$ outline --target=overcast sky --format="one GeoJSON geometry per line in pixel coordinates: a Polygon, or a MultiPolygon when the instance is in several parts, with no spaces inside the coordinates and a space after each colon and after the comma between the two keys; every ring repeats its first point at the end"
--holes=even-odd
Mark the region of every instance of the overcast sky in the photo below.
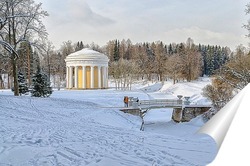
{"type": "Polygon", "coordinates": [[[197,43],[214,45],[229,46],[233,51],[239,43],[246,46],[249,40],[245,36],[248,32],[242,27],[250,16],[245,14],[245,5],[249,2],[246,0],[35,0],[43,3],[43,9],[47,11],[50,15],[44,21],[49,34],[49,38],[58,49],[63,41],[71,40],[72,42],[83,41],[85,44],[93,42],[102,46],[106,44],[109,40],[118,39],[120,40],[129,38],[133,43],[148,41],[149,42],[160,40],[167,44],[174,42],[185,42],[189,36],[197,43]]]}

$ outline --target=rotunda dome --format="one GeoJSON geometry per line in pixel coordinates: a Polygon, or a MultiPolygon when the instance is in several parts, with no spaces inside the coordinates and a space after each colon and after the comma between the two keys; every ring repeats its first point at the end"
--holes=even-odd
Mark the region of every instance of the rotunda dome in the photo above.
{"type": "Polygon", "coordinates": [[[93,50],[89,48],[85,48],[81,50],[73,53],[67,56],[65,60],[66,62],[73,61],[81,60],[88,61],[99,61],[108,62],[109,60],[107,56],[99,52],[93,50]]]}

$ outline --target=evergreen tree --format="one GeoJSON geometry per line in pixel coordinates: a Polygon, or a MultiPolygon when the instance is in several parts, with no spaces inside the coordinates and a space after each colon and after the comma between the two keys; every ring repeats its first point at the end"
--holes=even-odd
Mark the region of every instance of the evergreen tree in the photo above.
{"type": "Polygon", "coordinates": [[[115,43],[114,49],[114,53],[113,58],[114,56],[114,61],[118,61],[120,58],[119,49],[119,45],[120,45],[118,40],[116,40],[115,43]]]}
{"type": "Polygon", "coordinates": [[[27,82],[24,76],[21,72],[18,73],[18,77],[19,91],[19,95],[26,94],[28,91],[29,93],[27,82]]]}
{"type": "Polygon", "coordinates": [[[80,45],[79,41],[78,41],[75,48],[75,52],[80,50],[80,45]]]}
{"type": "Polygon", "coordinates": [[[84,47],[83,42],[81,41],[79,47],[81,51],[84,47]]]}
{"type": "Polygon", "coordinates": [[[171,42],[168,48],[168,54],[173,55],[174,51],[173,50],[171,42]]]}
{"type": "Polygon", "coordinates": [[[41,72],[39,68],[38,69],[35,75],[33,76],[32,81],[32,88],[31,95],[35,97],[49,97],[52,93],[52,88],[50,86],[50,82],[47,75],[41,72]]]}
{"type": "Polygon", "coordinates": [[[75,48],[75,52],[78,51],[82,50],[84,47],[82,40],[81,42],[78,41],[75,48]]]}
{"type": "Polygon", "coordinates": [[[37,53],[33,51],[33,49],[28,41],[21,42],[18,51],[19,57],[17,61],[17,66],[19,71],[22,72],[26,77],[27,75],[28,85],[29,87],[31,84],[31,77],[35,72],[37,64],[37,60],[39,61],[37,54],[36,56],[37,53]]]}

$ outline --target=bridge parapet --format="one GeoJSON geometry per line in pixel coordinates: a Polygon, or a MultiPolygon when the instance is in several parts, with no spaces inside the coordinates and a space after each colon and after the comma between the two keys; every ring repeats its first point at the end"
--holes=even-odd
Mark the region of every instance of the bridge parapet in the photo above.
{"type": "Polygon", "coordinates": [[[205,107],[209,108],[213,107],[210,105],[192,104],[191,103],[189,100],[190,97],[184,97],[183,99],[181,95],[178,95],[178,99],[161,99],[143,100],[139,100],[138,97],[129,97],[128,107],[131,108],[140,108],[145,109],[162,108],[195,108],[205,108],[205,107]]]}
{"type": "Polygon", "coordinates": [[[137,98],[129,97],[128,107],[126,108],[121,109],[121,111],[142,117],[142,129],[143,127],[144,122],[143,118],[148,111],[151,110],[159,108],[173,108],[172,119],[176,122],[186,122],[199,115],[202,114],[212,108],[212,105],[200,105],[190,104],[189,97],[184,97],[183,99],[181,95],[180,96],[179,94],[178,99],[162,99],[144,100],[140,100],[137,98]]]}

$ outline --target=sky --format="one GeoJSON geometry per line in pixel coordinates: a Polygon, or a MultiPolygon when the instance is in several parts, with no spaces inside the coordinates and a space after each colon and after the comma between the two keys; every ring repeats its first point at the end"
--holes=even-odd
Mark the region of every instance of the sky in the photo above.
{"type": "Polygon", "coordinates": [[[250,16],[245,14],[245,10],[248,0],[157,0],[70,0],[34,0],[43,3],[42,8],[50,14],[43,20],[49,34],[49,38],[58,49],[64,41],[70,40],[74,43],[81,40],[85,44],[89,44],[93,42],[103,47],[109,40],[119,39],[117,40],[130,39],[133,43],[144,42],[163,41],[165,44],[174,43],[186,42],[187,38],[191,37],[195,44],[205,44],[227,46],[234,50],[240,43],[247,47],[250,39],[245,36],[249,33],[242,27],[247,21],[250,16]]]}

